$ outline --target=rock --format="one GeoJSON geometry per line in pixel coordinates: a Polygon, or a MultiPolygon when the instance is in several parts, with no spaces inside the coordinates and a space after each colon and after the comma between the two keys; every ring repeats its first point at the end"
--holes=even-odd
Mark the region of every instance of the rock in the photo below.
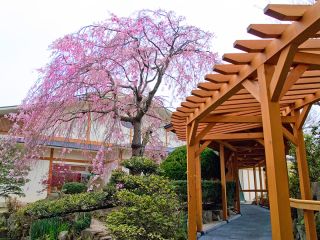
{"type": "Polygon", "coordinates": [[[204,224],[212,222],[212,211],[210,210],[204,210],[202,216],[203,222],[204,224]]]}
{"type": "Polygon", "coordinates": [[[214,212],[212,214],[212,220],[215,221],[220,221],[220,216],[214,212]]]}
{"type": "Polygon", "coordinates": [[[60,232],[58,236],[58,240],[68,240],[69,239],[68,236],[68,231],[64,231],[60,232]]]}

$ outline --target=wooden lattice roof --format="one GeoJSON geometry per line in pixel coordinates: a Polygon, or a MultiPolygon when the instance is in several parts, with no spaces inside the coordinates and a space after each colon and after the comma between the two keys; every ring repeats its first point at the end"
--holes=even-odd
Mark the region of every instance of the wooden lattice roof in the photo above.
{"type": "Polygon", "coordinates": [[[206,74],[205,81],[198,84],[198,88],[193,90],[190,95],[172,115],[171,123],[179,139],[186,140],[186,126],[191,124],[196,130],[190,138],[190,142],[196,135],[200,141],[215,140],[224,140],[226,144],[234,142],[233,146],[229,144],[229,148],[237,147],[237,135],[231,133],[238,133],[242,141],[246,139],[250,142],[262,138],[261,103],[259,85],[257,79],[257,71],[260,65],[270,66],[269,70],[274,72],[269,89],[272,95],[272,100],[279,101],[284,131],[284,135],[288,139],[292,138],[290,124],[297,120],[291,113],[320,100],[320,2],[313,5],[284,5],[270,4],[264,9],[266,14],[286,23],[272,24],[251,24],[248,28],[248,32],[260,38],[256,40],[236,40],[233,47],[244,51],[240,53],[225,53],[222,59],[230,64],[218,64],[213,67],[214,73],[206,74]],[[275,71],[273,65],[278,65],[275,71]]]}

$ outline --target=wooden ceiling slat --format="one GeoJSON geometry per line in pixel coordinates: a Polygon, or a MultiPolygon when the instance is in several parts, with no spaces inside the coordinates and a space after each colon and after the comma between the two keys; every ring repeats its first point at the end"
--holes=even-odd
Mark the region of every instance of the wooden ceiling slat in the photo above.
{"type": "Polygon", "coordinates": [[[205,80],[215,83],[228,83],[232,76],[232,75],[215,74],[206,74],[205,76],[205,80]]]}
{"type": "Polygon", "coordinates": [[[222,84],[218,84],[209,82],[201,82],[203,83],[199,83],[198,86],[199,89],[210,91],[216,91],[220,89],[221,85],[222,84]]]}
{"type": "Polygon", "coordinates": [[[208,97],[212,96],[212,93],[204,90],[195,89],[197,90],[192,90],[192,91],[191,93],[196,96],[199,97],[208,97]]]}
{"type": "Polygon", "coordinates": [[[214,64],[213,70],[219,73],[227,75],[230,74],[236,74],[242,69],[240,68],[244,65],[225,64],[216,64],[215,66],[214,64]]]}
{"type": "Polygon", "coordinates": [[[205,98],[194,96],[189,96],[185,99],[188,101],[195,103],[203,103],[207,100],[205,98]]]}
{"type": "Polygon", "coordinates": [[[265,48],[270,44],[272,40],[236,40],[234,43],[234,47],[240,50],[245,51],[249,53],[256,53],[264,51],[265,48]]]}
{"type": "Polygon", "coordinates": [[[189,108],[196,108],[200,105],[192,102],[183,102],[182,101],[181,106],[189,108]]]}
{"type": "Polygon", "coordinates": [[[246,31],[251,34],[252,34],[261,38],[277,38],[281,36],[281,35],[287,28],[290,24],[250,24],[246,31]]]}
{"type": "Polygon", "coordinates": [[[241,65],[250,63],[254,57],[255,57],[256,53],[226,53],[228,54],[224,54],[222,58],[223,60],[231,63],[237,65],[241,65]]]}
{"type": "Polygon", "coordinates": [[[264,10],[264,13],[267,15],[282,21],[296,21],[300,19],[308,8],[311,6],[309,5],[297,5],[277,4],[268,4],[264,10]]]}

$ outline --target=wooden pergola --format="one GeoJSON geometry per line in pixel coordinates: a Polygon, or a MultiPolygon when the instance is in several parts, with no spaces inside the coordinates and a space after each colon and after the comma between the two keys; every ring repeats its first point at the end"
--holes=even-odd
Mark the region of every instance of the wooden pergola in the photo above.
{"type": "MultiPolygon", "coordinates": [[[[311,199],[310,183],[302,127],[313,103],[320,100],[320,1],[313,5],[280,5],[270,4],[264,9],[266,14],[286,23],[280,24],[251,24],[248,28],[248,32],[260,38],[256,40],[238,40],[234,42],[234,47],[243,51],[242,53],[232,53],[224,54],[223,60],[231,64],[217,64],[212,68],[216,73],[205,75],[205,82],[198,83],[198,88],[192,91],[192,95],[185,99],[172,115],[172,126],[178,137],[187,142],[188,194],[188,240],[196,240],[196,233],[202,231],[202,203],[200,161],[199,156],[205,147],[209,146],[220,151],[222,196],[224,218],[227,219],[226,186],[225,167],[231,170],[234,179],[238,185],[238,168],[257,167],[266,166],[268,194],[269,198],[272,229],[272,239],[293,239],[291,213],[290,207],[304,209],[304,217],[307,239],[317,239],[314,215],[314,210],[320,210],[320,203],[311,199]],[[286,157],[286,144],[289,140],[296,146],[296,158],[298,165],[300,183],[301,199],[289,199],[288,176],[286,157]]],[[[235,206],[240,211],[239,197],[235,206]]],[[[239,193],[239,185],[237,187],[237,196],[239,193]]]]}

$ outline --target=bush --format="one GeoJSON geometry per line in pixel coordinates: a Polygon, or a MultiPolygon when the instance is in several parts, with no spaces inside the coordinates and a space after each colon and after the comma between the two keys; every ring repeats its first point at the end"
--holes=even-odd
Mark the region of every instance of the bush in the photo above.
{"type": "Polygon", "coordinates": [[[54,240],[58,239],[58,236],[61,231],[68,231],[70,227],[68,223],[69,222],[67,222],[61,218],[56,217],[54,218],[44,219],[40,219],[35,221],[31,224],[30,231],[30,236],[31,240],[42,239],[54,240]]]}
{"type": "Polygon", "coordinates": [[[69,183],[65,183],[62,188],[62,192],[66,194],[71,194],[82,193],[87,191],[87,187],[84,183],[72,182],[67,182],[69,183]]]}
{"type": "Polygon", "coordinates": [[[105,208],[114,206],[113,194],[108,191],[100,192],[81,193],[79,194],[67,195],[59,199],[55,200],[40,200],[36,202],[30,204],[25,207],[21,208],[18,212],[19,214],[29,216],[35,218],[47,218],[66,215],[72,213],[86,211],[95,210],[101,208],[105,208]]]}
{"type": "Polygon", "coordinates": [[[122,166],[123,166],[129,169],[131,174],[134,175],[139,175],[142,173],[146,174],[146,175],[158,173],[157,172],[159,165],[157,164],[151,159],[144,157],[133,157],[131,158],[122,162],[122,166]]]}
{"type": "MultiPolygon", "coordinates": [[[[169,155],[162,163],[160,167],[163,171],[165,176],[173,180],[187,180],[187,155],[186,146],[182,146],[177,148],[171,153],[169,155]]],[[[200,154],[201,164],[201,174],[202,179],[210,180],[215,179],[220,179],[220,162],[218,157],[213,150],[207,148],[200,154]]]]}
{"type": "MultiPolygon", "coordinates": [[[[203,204],[213,203],[218,204],[220,204],[222,200],[221,199],[221,185],[220,181],[216,180],[217,181],[207,180],[202,180],[202,198],[203,204]]],[[[172,181],[173,186],[181,202],[187,202],[187,181],[185,180],[175,180],[177,181],[172,181]]],[[[227,195],[228,205],[233,205],[235,189],[235,183],[233,182],[228,182],[226,183],[227,187],[227,195]]]]}
{"type": "Polygon", "coordinates": [[[77,213],[75,217],[75,221],[72,227],[74,231],[78,234],[83,230],[89,227],[90,227],[91,221],[91,213],[77,213]]]}
{"type": "Polygon", "coordinates": [[[153,175],[147,176],[139,176],[123,175],[120,181],[115,183],[122,186],[116,195],[117,202],[120,208],[112,212],[108,215],[106,220],[108,228],[116,239],[121,240],[129,239],[134,240],[147,239],[183,239],[184,233],[183,235],[181,220],[181,215],[179,211],[179,204],[177,196],[168,180],[160,176],[153,175]]]}

